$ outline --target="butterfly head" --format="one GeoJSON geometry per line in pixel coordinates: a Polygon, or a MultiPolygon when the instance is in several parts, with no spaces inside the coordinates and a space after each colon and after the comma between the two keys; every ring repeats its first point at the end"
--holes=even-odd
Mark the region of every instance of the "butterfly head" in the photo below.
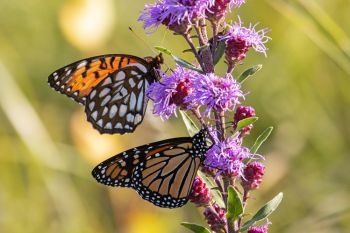
{"type": "Polygon", "coordinates": [[[160,69],[161,68],[161,64],[165,63],[164,62],[164,59],[162,53],[161,53],[155,57],[151,57],[149,56],[144,58],[150,66],[156,69],[160,69]]]}

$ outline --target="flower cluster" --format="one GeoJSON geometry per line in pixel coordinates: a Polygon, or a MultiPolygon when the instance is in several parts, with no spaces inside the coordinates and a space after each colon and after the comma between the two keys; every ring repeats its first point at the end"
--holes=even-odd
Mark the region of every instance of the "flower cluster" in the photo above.
{"type": "Polygon", "coordinates": [[[218,170],[217,174],[221,174],[228,177],[241,177],[243,173],[243,170],[245,166],[243,160],[251,158],[252,156],[248,148],[242,147],[239,138],[235,137],[231,137],[223,141],[219,141],[214,144],[208,151],[204,163],[205,166],[214,168],[218,170]]]}
{"type": "Polygon", "coordinates": [[[180,107],[182,109],[191,110],[195,109],[199,106],[207,106],[205,111],[209,116],[212,111],[226,111],[230,109],[234,109],[235,105],[240,103],[239,99],[244,97],[244,95],[240,88],[240,84],[236,81],[228,77],[224,78],[219,77],[211,73],[205,75],[192,70],[185,69],[178,66],[171,75],[163,74],[163,81],[153,83],[149,88],[147,93],[148,97],[154,101],[154,114],[161,116],[164,119],[168,119],[172,114],[176,115],[176,107],[180,107]]]}
{"type": "MultiPolygon", "coordinates": [[[[204,216],[212,231],[231,233],[241,231],[245,213],[241,213],[232,221],[227,218],[229,188],[234,189],[242,200],[242,211],[244,210],[252,191],[259,188],[265,172],[263,163],[256,161],[264,157],[256,154],[257,147],[251,150],[246,147],[243,142],[253,129],[253,124],[238,124],[241,120],[256,116],[254,107],[241,105],[248,95],[242,89],[240,79],[236,79],[236,67],[242,63],[251,48],[257,52],[266,56],[267,50],[266,44],[271,38],[266,35],[269,30],[265,28],[258,30],[256,24],[249,24],[244,26],[238,15],[238,21],[232,24],[225,24],[225,18],[229,12],[233,13],[247,1],[243,0],[158,0],[153,4],[147,4],[138,20],[143,22],[143,27],[151,32],[163,25],[173,31],[175,35],[182,35],[188,44],[194,56],[195,62],[187,62],[174,56],[177,65],[175,69],[168,73],[159,72],[161,78],[149,86],[147,96],[154,102],[153,113],[165,120],[176,114],[177,110],[190,111],[203,128],[208,131],[210,146],[206,152],[201,158],[202,171],[208,176],[212,177],[216,187],[211,187],[214,184],[206,183],[199,177],[194,177],[192,188],[187,198],[199,207],[205,207],[204,216]],[[215,65],[223,55],[228,68],[225,74],[218,75],[215,71],[215,65]],[[214,189],[220,193],[225,206],[219,207],[216,195],[211,195],[211,189],[214,189]],[[208,27],[211,27],[212,38],[208,39],[208,27]]],[[[267,232],[267,224],[259,227],[252,226],[248,229],[249,233],[267,232]]],[[[189,149],[189,154],[194,151],[189,149]]]]}

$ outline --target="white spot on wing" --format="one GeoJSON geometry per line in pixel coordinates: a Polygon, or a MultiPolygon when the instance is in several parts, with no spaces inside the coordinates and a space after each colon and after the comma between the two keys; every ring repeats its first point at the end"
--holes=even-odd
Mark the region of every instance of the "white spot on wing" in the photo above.
{"type": "Polygon", "coordinates": [[[89,104],[89,110],[92,111],[93,110],[95,106],[95,102],[94,101],[90,103],[89,104]]]}
{"type": "MultiPolygon", "coordinates": [[[[136,96],[133,91],[130,96],[130,100],[129,105],[131,111],[133,111],[135,109],[136,103],[137,101],[136,96]]],[[[141,99],[140,100],[141,102],[141,99]]]]}
{"type": "MultiPolygon", "coordinates": [[[[137,111],[141,111],[143,106],[142,105],[143,101],[138,101],[137,104],[137,111]]],[[[143,94],[143,88],[140,92],[139,99],[143,99],[144,92],[143,94]]]]}
{"type": "Polygon", "coordinates": [[[95,121],[97,118],[98,112],[96,111],[94,111],[91,115],[91,116],[95,121]]]}
{"type": "Polygon", "coordinates": [[[109,95],[107,96],[103,99],[103,100],[101,104],[101,106],[105,106],[111,99],[111,96],[109,95]]]}
{"type": "Polygon", "coordinates": [[[101,118],[97,123],[98,126],[103,127],[103,120],[101,118]]]}
{"type": "Polygon", "coordinates": [[[83,61],[77,66],[77,70],[78,69],[87,65],[87,61],[83,61]]]}
{"type": "Polygon", "coordinates": [[[116,76],[116,80],[119,81],[124,80],[125,76],[126,76],[125,73],[126,72],[121,71],[117,73],[116,76]]]}
{"type": "Polygon", "coordinates": [[[116,114],[118,110],[118,107],[115,105],[113,105],[110,109],[109,116],[111,119],[114,118],[114,117],[116,114]]]}
{"type": "Polygon", "coordinates": [[[110,89],[106,87],[107,88],[105,88],[100,92],[99,97],[101,98],[108,94],[110,91],[110,89]]]}
{"type": "Polygon", "coordinates": [[[131,88],[135,87],[136,84],[133,78],[131,78],[128,80],[131,88]]]}
{"type": "Polygon", "coordinates": [[[115,126],[114,128],[118,129],[122,129],[123,128],[121,123],[118,122],[115,126]]]}
{"type": "Polygon", "coordinates": [[[108,122],[105,126],[106,129],[112,129],[112,125],[111,122],[108,122]]]}
{"type": "Polygon", "coordinates": [[[106,107],[104,107],[103,111],[102,116],[106,115],[107,111],[108,113],[108,108],[106,107]]]}
{"type": "Polygon", "coordinates": [[[96,90],[93,90],[90,94],[90,99],[94,98],[94,97],[96,94],[96,90]]]}
{"type": "Polygon", "coordinates": [[[135,125],[142,121],[142,115],[140,114],[136,114],[134,122],[135,125]]]}
{"type": "Polygon", "coordinates": [[[119,109],[119,116],[121,117],[125,116],[127,109],[127,105],[122,104],[119,109]]]}
{"type": "Polygon", "coordinates": [[[132,113],[128,113],[126,118],[128,122],[133,122],[135,117],[134,116],[132,113]]]}

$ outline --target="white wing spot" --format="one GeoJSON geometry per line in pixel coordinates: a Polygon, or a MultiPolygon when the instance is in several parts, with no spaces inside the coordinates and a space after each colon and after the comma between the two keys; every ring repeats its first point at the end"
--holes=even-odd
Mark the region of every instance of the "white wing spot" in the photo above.
{"type": "Polygon", "coordinates": [[[116,80],[119,81],[124,79],[126,75],[125,76],[125,72],[121,71],[117,73],[116,76],[116,80]]]}
{"type": "Polygon", "coordinates": [[[137,100],[136,101],[136,96],[133,91],[130,96],[129,107],[130,107],[130,111],[133,111],[135,108],[137,100]]]}
{"type": "Polygon", "coordinates": [[[133,88],[134,88],[136,84],[133,78],[130,78],[129,81],[130,87],[133,88]]]}
{"type": "Polygon", "coordinates": [[[118,107],[115,105],[113,105],[110,109],[109,116],[111,119],[114,118],[114,117],[116,114],[118,110],[118,107]]]}
{"type": "Polygon", "coordinates": [[[107,96],[103,99],[103,100],[101,104],[101,106],[105,106],[111,99],[111,96],[109,95],[107,96]]]}
{"type": "Polygon", "coordinates": [[[93,110],[95,106],[95,102],[94,101],[90,103],[89,104],[89,110],[92,111],[93,110]]]}
{"type": "Polygon", "coordinates": [[[95,121],[97,118],[98,112],[96,111],[94,111],[91,115],[91,116],[95,121]]]}
{"type": "Polygon", "coordinates": [[[100,119],[97,123],[98,126],[103,127],[103,119],[100,119]]]}
{"type": "Polygon", "coordinates": [[[123,128],[121,123],[119,121],[115,126],[114,128],[118,129],[122,129],[123,128]]]}
{"type": "Polygon", "coordinates": [[[135,63],[137,64],[130,64],[126,66],[134,66],[140,69],[143,73],[147,73],[147,68],[143,65],[139,63],[135,63]]]}
{"type": "Polygon", "coordinates": [[[106,129],[112,129],[112,125],[111,122],[108,122],[105,126],[106,129]]]}
{"type": "Polygon", "coordinates": [[[107,85],[112,83],[112,79],[109,77],[106,79],[105,80],[103,83],[103,86],[107,85]]]}
{"type": "Polygon", "coordinates": [[[134,115],[132,113],[128,113],[126,118],[128,122],[133,122],[134,120],[134,115]]]}
{"type": "Polygon", "coordinates": [[[142,120],[142,115],[140,114],[136,114],[134,121],[134,123],[135,125],[141,122],[142,120]]]}
{"type": "Polygon", "coordinates": [[[125,116],[127,109],[127,105],[122,104],[119,109],[119,116],[121,117],[125,116]]]}
{"type": "Polygon", "coordinates": [[[87,65],[87,61],[83,61],[77,66],[77,70],[78,69],[87,65]]]}
{"type": "Polygon", "coordinates": [[[110,91],[110,89],[106,87],[107,88],[105,88],[100,92],[99,97],[101,98],[108,94],[110,91]]]}
{"type": "Polygon", "coordinates": [[[93,90],[90,95],[90,99],[94,98],[94,97],[96,94],[96,90],[93,90]]]}
{"type": "Polygon", "coordinates": [[[106,115],[108,111],[108,108],[106,107],[104,107],[103,111],[102,116],[106,115]]]}

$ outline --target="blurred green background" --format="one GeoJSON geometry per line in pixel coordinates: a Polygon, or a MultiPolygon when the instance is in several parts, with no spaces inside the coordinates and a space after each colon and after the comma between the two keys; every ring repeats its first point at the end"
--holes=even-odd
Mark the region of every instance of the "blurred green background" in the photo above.
{"type": "MultiPolygon", "coordinates": [[[[123,150],[152,141],[186,135],[186,130],[179,119],[162,122],[148,113],[145,122],[131,135],[100,135],[86,122],[82,107],[50,89],[47,84],[47,76],[56,69],[81,58],[106,53],[126,53],[141,56],[153,55],[151,50],[127,29],[130,25],[150,46],[161,45],[180,55],[185,45],[182,39],[162,30],[147,36],[136,20],[146,1],[94,0],[8,1],[0,0],[0,232],[10,233],[23,232],[73,233],[78,232],[159,233],[188,232],[178,224],[183,221],[204,223],[200,210],[189,204],[183,208],[172,210],[158,208],[142,200],[133,190],[109,188],[97,184],[90,174],[91,169],[99,162],[123,150]]],[[[255,77],[244,83],[244,90],[250,92],[245,104],[254,106],[260,119],[246,142],[248,147],[264,128],[272,125],[276,128],[270,139],[259,152],[266,156],[267,172],[261,189],[254,194],[248,207],[251,212],[282,190],[286,196],[279,208],[271,217],[272,224],[269,232],[350,232],[350,177],[349,173],[350,153],[350,33],[350,0],[275,0],[249,1],[231,15],[234,20],[238,12],[244,22],[261,22],[258,28],[267,27],[272,29],[267,60],[261,55],[250,52],[243,65],[237,68],[236,74],[253,65],[263,64],[263,69],[255,77]]],[[[168,66],[173,66],[172,62],[166,57],[168,66]]],[[[219,73],[224,71],[224,66],[220,65],[219,73]]],[[[185,58],[194,60],[186,53],[185,58]]]]}

